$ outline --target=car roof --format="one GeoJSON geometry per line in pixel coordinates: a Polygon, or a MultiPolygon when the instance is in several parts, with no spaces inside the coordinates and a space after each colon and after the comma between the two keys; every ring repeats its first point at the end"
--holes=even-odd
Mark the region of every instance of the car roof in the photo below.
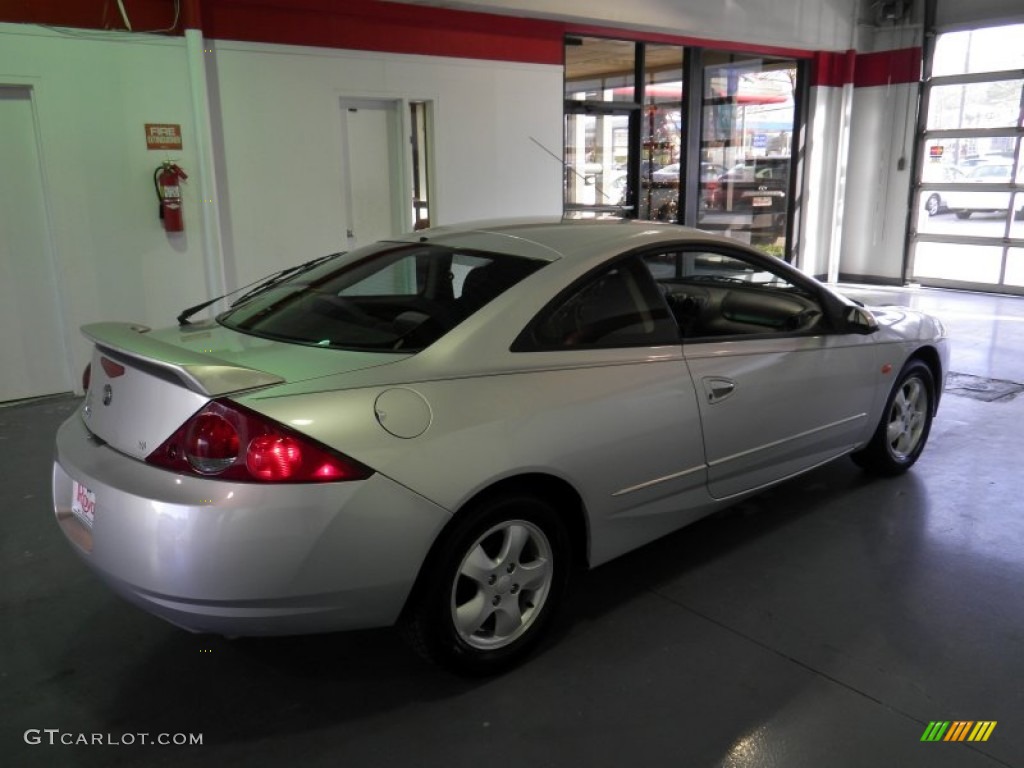
{"type": "Polygon", "coordinates": [[[685,241],[695,243],[703,242],[737,246],[737,241],[699,230],[670,223],[619,219],[586,220],[552,217],[548,218],[493,220],[433,228],[412,233],[400,239],[407,241],[429,242],[452,247],[507,253],[551,262],[558,260],[586,261],[603,259],[606,255],[662,243],[685,241]]]}

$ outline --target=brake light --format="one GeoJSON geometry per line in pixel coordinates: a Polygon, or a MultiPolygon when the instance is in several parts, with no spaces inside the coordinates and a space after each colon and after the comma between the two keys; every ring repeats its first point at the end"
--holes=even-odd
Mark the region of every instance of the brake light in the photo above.
{"type": "Polygon", "coordinates": [[[246,457],[246,465],[251,474],[265,480],[282,480],[291,477],[302,464],[303,459],[301,446],[292,438],[263,435],[250,442],[246,457]]]}
{"type": "Polygon", "coordinates": [[[88,363],[82,373],[82,388],[84,392],[88,392],[90,387],[91,379],[91,363],[88,363]]]}
{"type": "Polygon", "coordinates": [[[146,457],[147,463],[182,473],[246,482],[285,483],[330,482],[366,479],[372,474],[372,470],[314,440],[249,409],[228,401],[218,400],[209,403],[187,421],[158,448],[146,457]]]}

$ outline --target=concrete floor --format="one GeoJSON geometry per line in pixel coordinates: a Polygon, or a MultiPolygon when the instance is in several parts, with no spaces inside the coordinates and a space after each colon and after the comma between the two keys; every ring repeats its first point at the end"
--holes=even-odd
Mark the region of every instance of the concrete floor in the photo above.
{"type": "MultiPolygon", "coordinates": [[[[844,459],[594,571],[580,582],[555,642],[523,667],[499,679],[471,681],[454,678],[420,663],[389,630],[303,638],[234,641],[189,635],[137,610],[110,594],[77,560],[52,519],[48,488],[53,431],[77,403],[60,398],[0,409],[0,532],[0,759],[9,766],[93,765],[512,766],[881,766],[1024,766],[1024,477],[1019,430],[1024,421],[1024,396],[987,402],[949,393],[944,400],[924,457],[906,477],[872,480],[844,459]],[[25,743],[27,729],[55,729],[70,735],[202,733],[203,746],[66,746],[25,743]],[[923,731],[934,720],[993,720],[999,723],[986,743],[921,743],[923,731]]],[[[851,289],[875,302],[919,305],[944,318],[954,340],[953,371],[1024,383],[1024,299],[935,292],[851,289]]]]}

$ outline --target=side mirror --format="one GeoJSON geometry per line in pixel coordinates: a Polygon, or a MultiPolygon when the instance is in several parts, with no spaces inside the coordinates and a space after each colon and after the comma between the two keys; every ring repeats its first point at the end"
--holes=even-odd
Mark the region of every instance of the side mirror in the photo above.
{"type": "Polygon", "coordinates": [[[861,307],[851,307],[846,310],[845,317],[848,331],[864,335],[868,335],[877,331],[879,327],[877,322],[873,315],[866,309],[861,307]]]}

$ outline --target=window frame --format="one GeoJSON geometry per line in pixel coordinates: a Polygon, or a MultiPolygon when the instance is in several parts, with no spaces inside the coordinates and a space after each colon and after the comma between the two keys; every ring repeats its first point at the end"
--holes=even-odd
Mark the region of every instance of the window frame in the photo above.
{"type": "MultiPolygon", "coordinates": [[[[836,335],[848,332],[841,320],[842,308],[831,295],[817,283],[787,263],[758,252],[723,244],[707,242],[688,242],[646,250],[641,258],[674,252],[680,257],[687,254],[702,253],[737,260],[774,275],[800,290],[806,299],[814,302],[821,311],[821,320],[813,327],[806,329],[767,330],[763,332],[746,332],[730,334],[688,335],[680,324],[680,335],[683,345],[801,337],[806,336],[836,335]]],[[[751,283],[747,288],[763,292],[771,291],[772,287],[751,283]]]]}
{"type": "Polygon", "coordinates": [[[567,352],[660,347],[702,343],[714,343],[846,334],[854,332],[843,318],[849,307],[816,282],[788,263],[754,250],[717,242],[696,242],[686,240],[641,247],[621,254],[589,270],[556,294],[524,327],[510,347],[510,352],[567,352]],[[661,290],[659,282],[645,262],[647,258],[666,253],[686,254],[697,251],[736,259],[771,273],[793,285],[821,309],[822,318],[812,329],[695,336],[687,336],[661,290]],[[599,275],[631,259],[639,260],[658,295],[658,304],[663,308],[675,330],[675,337],[631,343],[590,344],[577,346],[544,344],[538,343],[534,335],[536,328],[569,299],[599,275]]]}

